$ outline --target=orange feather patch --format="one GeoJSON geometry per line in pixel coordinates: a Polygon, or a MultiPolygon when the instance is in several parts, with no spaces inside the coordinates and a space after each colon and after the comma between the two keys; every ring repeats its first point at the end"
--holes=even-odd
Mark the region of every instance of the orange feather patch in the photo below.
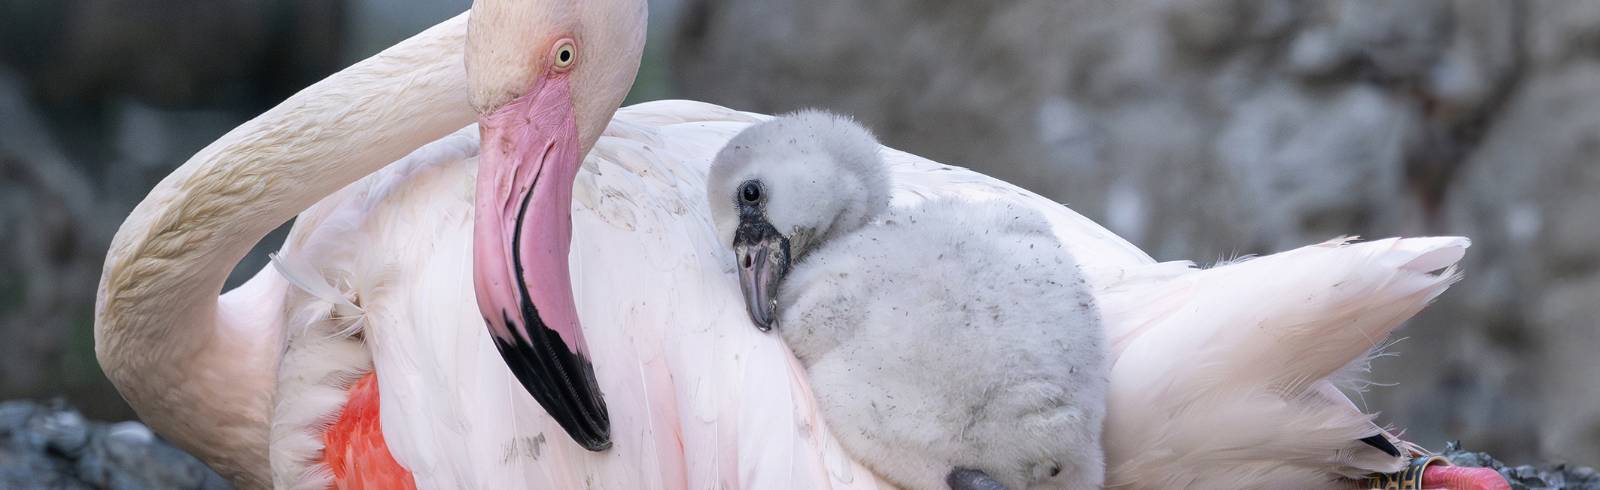
{"type": "Polygon", "coordinates": [[[379,413],[379,394],[375,373],[367,373],[350,389],[348,400],[339,418],[325,433],[324,463],[332,470],[334,483],[330,487],[342,490],[389,489],[415,489],[416,485],[411,473],[396,461],[388,449],[381,428],[379,413]]]}

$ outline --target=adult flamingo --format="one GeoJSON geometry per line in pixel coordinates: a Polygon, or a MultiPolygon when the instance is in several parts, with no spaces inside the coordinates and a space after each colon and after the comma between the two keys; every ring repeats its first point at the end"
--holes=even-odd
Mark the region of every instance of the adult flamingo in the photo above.
{"type": "MultiPolygon", "coordinates": [[[[479,1],[472,20],[459,16],[314,85],[213,143],[158,185],[120,228],[107,259],[96,316],[97,353],[108,375],[151,426],[244,486],[324,486],[331,483],[496,488],[521,485],[690,488],[875,487],[883,484],[844,455],[816,416],[801,371],[779,343],[748,328],[731,269],[700,202],[705,164],[724,140],[759,116],[696,103],[655,103],[615,112],[636,70],[643,40],[643,2],[479,1]],[[276,263],[236,290],[216,296],[229,269],[265,233],[298,213],[299,218],[276,263]],[[480,115],[483,158],[472,132],[451,134],[480,115]]],[[[1153,261],[1120,238],[1053,202],[976,174],[889,150],[901,201],[935,195],[1014,200],[1044,210],[1101,295],[1118,353],[1108,440],[1111,483],[1135,487],[1216,482],[1236,469],[1254,477],[1321,481],[1399,467],[1401,460],[1355,441],[1388,441],[1326,380],[1447,286],[1450,274],[1429,274],[1459,259],[1464,240],[1434,239],[1319,246],[1207,271],[1153,261]],[[1306,292],[1263,304],[1260,292],[1306,292]],[[1195,439],[1224,421],[1237,431],[1195,439]],[[1336,326],[1329,341],[1306,342],[1336,326]],[[1273,419],[1290,425],[1241,424],[1273,419]]]]}

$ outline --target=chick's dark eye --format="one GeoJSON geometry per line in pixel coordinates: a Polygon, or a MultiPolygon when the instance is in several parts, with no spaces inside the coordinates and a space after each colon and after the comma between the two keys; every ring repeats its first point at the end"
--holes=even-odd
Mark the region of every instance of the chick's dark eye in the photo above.
{"type": "Polygon", "coordinates": [[[740,189],[740,197],[742,202],[750,204],[758,203],[762,197],[762,190],[760,184],[755,181],[748,181],[743,183],[740,189]]]}

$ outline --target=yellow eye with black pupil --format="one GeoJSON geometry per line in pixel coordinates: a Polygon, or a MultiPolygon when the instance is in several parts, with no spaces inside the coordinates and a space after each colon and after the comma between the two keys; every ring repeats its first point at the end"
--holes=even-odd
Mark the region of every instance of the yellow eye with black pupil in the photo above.
{"type": "Polygon", "coordinates": [[[566,42],[557,47],[554,57],[555,67],[560,68],[567,68],[573,65],[576,60],[576,51],[574,46],[570,42],[566,42]]]}

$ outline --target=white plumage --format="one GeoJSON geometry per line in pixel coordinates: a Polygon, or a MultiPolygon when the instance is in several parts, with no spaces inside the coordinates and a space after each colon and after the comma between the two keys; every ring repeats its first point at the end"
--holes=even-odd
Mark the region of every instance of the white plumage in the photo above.
{"type": "Polygon", "coordinates": [[[1113,282],[1099,294],[1115,357],[1107,432],[1108,457],[1113,463],[1107,486],[1134,488],[1345,488],[1350,483],[1335,480],[1398,470],[1404,462],[1357,440],[1381,432],[1333,383],[1340,379],[1356,379],[1368,353],[1382,344],[1394,328],[1421,309],[1458,278],[1453,268],[1469,244],[1465,238],[1386,239],[1352,245],[1343,239],[1199,271],[1182,264],[1157,264],[1119,270],[1125,279],[1113,282]]]}
{"type": "MultiPolygon", "coordinates": [[[[1099,316],[1077,267],[1038,212],[1006,201],[966,201],[949,198],[889,210],[889,185],[876,140],[848,119],[820,112],[804,112],[752,126],[731,140],[712,165],[707,197],[720,234],[744,254],[784,246],[793,254],[786,273],[753,288],[776,286],[777,332],[806,367],[823,413],[847,449],[881,474],[908,488],[943,489],[958,470],[980,471],[1009,488],[1099,488],[1105,475],[1101,439],[1107,372],[1099,316]]],[[[743,262],[737,267],[761,269],[740,277],[747,281],[785,265],[743,262]]]]}
{"type": "MultiPolygon", "coordinates": [[[[361,244],[366,266],[327,277],[385,276],[382,284],[359,294],[368,324],[364,329],[384,394],[384,428],[396,457],[416,474],[419,485],[440,487],[565,486],[591,481],[614,488],[870,488],[883,484],[843,453],[820,419],[803,371],[778,340],[752,329],[743,310],[730,251],[720,242],[703,199],[705,172],[714,154],[734,133],[765,117],[694,102],[666,101],[624,108],[587,159],[575,191],[573,283],[595,354],[599,380],[613,410],[617,447],[606,453],[589,453],[572,444],[507,372],[473,309],[467,257],[473,160],[442,156],[422,171],[404,174],[388,167],[323,202],[347,202],[343,195],[382,185],[394,189],[362,218],[370,223],[354,234],[327,234],[326,239],[361,244]]],[[[1433,272],[1453,265],[1468,243],[1458,238],[1390,240],[1349,245],[1333,242],[1203,270],[1186,263],[1155,263],[1135,248],[1065,207],[991,178],[884,148],[896,208],[936,199],[984,200],[1036,210],[1050,223],[1056,237],[1082,264],[1084,279],[1102,309],[1113,364],[1105,440],[1109,488],[1268,488],[1287,482],[1302,489],[1334,478],[1395,469],[1401,462],[1354,440],[1378,432],[1375,426],[1325,379],[1384,341],[1388,332],[1446,288],[1456,275],[1433,272]],[[1320,351],[1327,360],[1308,362],[1320,351]]],[[[322,272],[356,267],[307,257],[322,272]]],[[[270,270],[254,281],[280,280],[270,270]]],[[[296,227],[319,222],[314,215],[296,227]]]]}

